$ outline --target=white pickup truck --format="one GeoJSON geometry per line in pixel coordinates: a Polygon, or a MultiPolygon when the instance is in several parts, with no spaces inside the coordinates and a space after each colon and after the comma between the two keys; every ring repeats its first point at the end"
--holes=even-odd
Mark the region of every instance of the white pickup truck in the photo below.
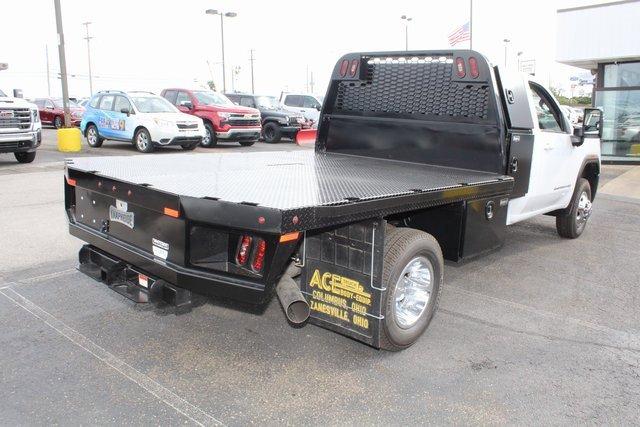
{"type": "Polygon", "coordinates": [[[14,153],[16,160],[21,163],[30,163],[35,159],[37,147],[41,144],[42,137],[41,132],[42,127],[39,116],[37,106],[23,99],[10,97],[0,90],[0,153],[14,153]]]}
{"type": "Polygon", "coordinates": [[[335,66],[320,115],[314,151],[195,154],[191,156],[77,158],[67,161],[65,199],[71,234],[89,243],[80,250],[81,270],[139,303],[162,299],[185,311],[191,302],[191,292],[264,304],[276,293],[290,322],[302,325],[306,320],[379,348],[398,351],[414,343],[432,321],[444,283],[444,259],[455,262],[479,256],[503,246],[506,226],[540,214],[554,215],[558,233],[565,238],[578,238],[585,229],[599,180],[602,115],[599,109],[585,108],[584,127],[573,128],[548,89],[526,76],[504,74],[479,53],[469,50],[353,53],[342,57],[335,66]]]}

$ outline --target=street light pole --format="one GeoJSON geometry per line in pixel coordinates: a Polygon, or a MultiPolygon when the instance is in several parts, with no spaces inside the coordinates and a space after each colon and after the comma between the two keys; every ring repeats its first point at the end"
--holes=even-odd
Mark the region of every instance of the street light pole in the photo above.
{"type": "Polygon", "coordinates": [[[85,39],[87,40],[87,44],[88,64],[89,80],[90,92],[90,96],[94,95],[93,94],[92,83],[91,58],[90,51],[90,41],[93,37],[89,37],[89,24],[91,24],[92,23],[88,21],[83,23],[85,27],[86,31],[86,35],[85,39]]]}
{"type": "Polygon", "coordinates": [[[60,68],[61,72],[62,90],[64,117],[64,124],[67,129],[71,124],[70,117],[67,76],[63,28],[62,21],[60,0],[54,0],[54,4],[58,39],[58,48],[60,68]]]}
{"type": "Polygon", "coordinates": [[[252,94],[255,94],[254,79],[254,61],[255,59],[253,55],[254,51],[254,49],[251,49],[250,52],[251,75],[251,86],[252,94]]]}
{"type": "Polygon", "coordinates": [[[221,46],[222,60],[223,82],[223,92],[226,92],[226,78],[225,57],[224,32],[224,16],[231,18],[237,16],[237,13],[233,12],[224,12],[212,9],[208,9],[204,12],[207,14],[214,15],[220,15],[221,25],[221,46]]]}
{"type": "Polygon", "coordinates": [[[405,50],[408,51],[408,26],[410,21],[414,18],[403,15],[402,14],[401,19],[405,21],[405,50]]]}
{"type": "Polygon", "coordinates": [[[503,41],[504,43],[504,64],[505,70],[507,67],[507,47],[510,40],[505,38],[503,41]]]}

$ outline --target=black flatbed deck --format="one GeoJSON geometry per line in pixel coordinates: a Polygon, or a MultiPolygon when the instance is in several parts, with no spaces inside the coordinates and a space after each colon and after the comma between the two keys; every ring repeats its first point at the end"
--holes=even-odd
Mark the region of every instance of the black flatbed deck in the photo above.
{"type": "MultiPolygon", "coordinates": [[[[280,225],[270,230],[280,232],[313,229],[379,215],[384,215],[452,202],[510,193],[514,180],[507,176],[486,172],[367,157],[310,151],[248,153],[216,153],[80,158],[67,160],[67,167],[72,175],[76,171],[135,185],[177,196],[185,209],[194,205],[195,199],[222,207],[234,204],[253,208],[255,213],[264,212],[280,215],[280,225]]],[[[236,209],[229,209],[229,218],[210,218],[228,226],[243,226],[236,209]]],[[[216,209],[217,214],[226,210],[216,209]]]]}

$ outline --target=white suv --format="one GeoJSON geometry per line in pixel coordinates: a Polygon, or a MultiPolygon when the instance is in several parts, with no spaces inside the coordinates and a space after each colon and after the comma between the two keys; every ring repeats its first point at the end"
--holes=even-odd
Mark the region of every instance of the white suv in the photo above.
{"type": "Polygon", "coordinates": [[[156,146],[178,145],[187,150],[193,150],[201,141],[205,134],[205,130],[203,122],[200,118],[182,113],[166,99],[148,92],[102,91],[93,96],[91,100],[86,104],[86,109],[80,127],[90,147],[100,147],[105,139],[124,141],[132,142],[140,152],[152,152],[156,146]]]}
{"type": "Polygon", "coordinates": [[[317,124],[324,97],[308,94],[281,93],[280,103],[284,105],[289,109],[302,114],[307,120],[311,121],[315,124],[317,124]]]}

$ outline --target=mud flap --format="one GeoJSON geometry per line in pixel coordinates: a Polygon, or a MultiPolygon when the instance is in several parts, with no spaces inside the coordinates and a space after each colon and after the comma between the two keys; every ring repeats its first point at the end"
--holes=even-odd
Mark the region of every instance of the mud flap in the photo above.
{"type": "Polygon", "coordinates": [[[368,344],[379,349],[381,323],[383,318],[381,303],[384,291],[381,284],[385,221],[377,218],[314,234],[306,233],[302,248],[304,265],[300,281],[301,290],[308,302],[311,310],[310,322],[368,344]]]}

